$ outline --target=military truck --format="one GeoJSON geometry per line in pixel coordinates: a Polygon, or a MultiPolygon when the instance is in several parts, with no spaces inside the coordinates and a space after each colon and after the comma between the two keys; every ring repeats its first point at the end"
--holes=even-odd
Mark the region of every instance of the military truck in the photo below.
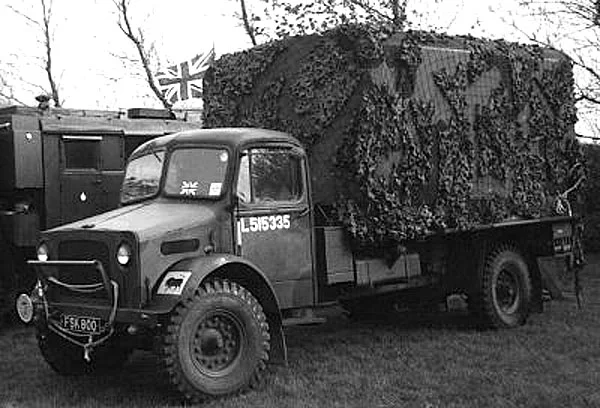
{"type": "Polygon", "coordinates": [[[120,368],[135,347],[157,351],[173,385],[189,399],[233,393],[256,383],[268,362],[286,362],[286,349],[282,323],[287,318],[298,318],[299,312],[338,300],[354,309],[374,303],[391,307],[396,301],[438,298],[460,291],[473,299],[472,310],[492,326],[502,328],[523,325],[531,311],[542,309],[540,259],[550,257],[568,257],[573,250],[574,218],[567,216],[507,221],[468,231],[448,231],[410,243],[387,257],[372,258],[352,252],[343,226],[318,225],[311,195],[310,171],[304,146],[288,134],[258,129],[222,129],[192,131],[156,138],[135,150],[127,167],[121,196],[122,208],[43,232],[37,251],[38,261],[29,261],[37,270],[39,280],[30,297],[23,295],[19,306],[22,319],[35,322],[41,354],[56,372],[69,375],[120,368]]]}
{"type": "Polygon", "coordinates": [[[267,363],[286,362],[284,324],[308,320],[312,311],[323,305],[340,304],[354,317],[412,306],[442,303],[449,295],[460,294],[477,320],[493,328],[512,328],[525,323],[530,313],[543,310],[543,287],[553,282],[544,265],[553,264],[563,278],[580,257],[578,230],[570,203],[579,185],[570,66],[560,53],[497,42],[406,33],[384,38],[362,29],[344,27],[321,35],[296,37],[220,58],[205,78],[204,120],[211,127],[152,139],[134,151],[126,168],[119,209],[43,232],[32,264],[39,278],[32,293],[19,298],[20,317],[35,323],[41,353],[55,371],[69,375],[120,368],[134,348],[155,350],[174,387],[190,400],[238,392],[257,383],[267,363]]]}
{"type": "Polygon", "coordinates": [[[132,109],[127,112],[62,109],[43,109],[19,106],[0,107],[0,260],[2,267],[0,274],[0,317],[14,312],[15,293],[30,289],[35,281],[34,275],[26,265],[26,259],[34,256],[40,230],[77,220],[115,208],[119,203],[119,194],[126,158],[142,143],[154,137],[200,126],[198,122],[194,123],[177,120],[169,112],[147,109],[132,109]]]}

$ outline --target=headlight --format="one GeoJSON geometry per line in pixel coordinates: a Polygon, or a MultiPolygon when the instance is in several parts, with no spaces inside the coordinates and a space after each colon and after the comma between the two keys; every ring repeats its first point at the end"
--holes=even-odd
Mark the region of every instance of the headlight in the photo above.
{"type": "Polygon", "coordinates": [[[119,246],[119,247],[117,251],[117,260],[119,264],[123,266],[127,265],[130,261],[132,253],[131,249],[129,245],[125,243],[124,243],[119,246]]]}
{"type": "Polygon", "coordinates": [[[48,248],[46,244],[43,243],[38,246],[37,251],[37,259],[40,261],[44,262],[48,261],[49,257],[49,252],[48,248]]]}

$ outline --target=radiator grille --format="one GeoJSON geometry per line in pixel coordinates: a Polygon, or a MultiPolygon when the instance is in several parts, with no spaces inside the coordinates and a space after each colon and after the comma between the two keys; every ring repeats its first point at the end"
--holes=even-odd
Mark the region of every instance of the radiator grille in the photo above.
{"type": "MultiPolygon", "coordinates": [[[[65,260],[88,260],[86,261],[96,260],[100,261],[107,272],[109,272],[109,248],[103,243],[95,241],[89,241],[83,240],[81,241],[65,241],[60,243],[59,250],[58,259],[65,260]]],[[[89,284],[101,282],[102,278],[99,273],[88,268],[84,269],[70,268],[61,268],[58,279],[69,284],[89,284]]]]}
{"type": "MultiPolygon", "coordinates": [[[[101,262],[105,270],[110,276],[109,249],[106,244],[97,241],[85,240],[73,241],[64,241],[59,244],[58,251],[58,259],[63,260],[89,261],[96,260],[101,262]]],[[[62,282],[67,284],[74,285],[97,284],[103,281],[100,273],[94,268],[81,268],[70,266],[58,267],[56,278],[62,282]]],[[[52,290],[48,292],[49,298],[54,301],[68,301],[85,302],[92,298],[97,302],[103,304],[109,301],[108,295],[104,289],[94,293],[81,294],[59,286],[53,285],[52,290]]]]}

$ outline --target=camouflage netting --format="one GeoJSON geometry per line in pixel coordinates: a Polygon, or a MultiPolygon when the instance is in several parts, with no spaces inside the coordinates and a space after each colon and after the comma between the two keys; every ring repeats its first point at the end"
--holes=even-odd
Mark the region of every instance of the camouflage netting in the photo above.
{"type": "Polygon", "coordinates": [[[584,212],[583,210],[585,227],[584,234],[584,250],[594,252],[600,252],[600,145],[588,144],[584,144],[583,149],[587,167],[587,181],[584,189],[585,197],[584,212]]]}
{"type": "Polygon", "coordinates": [[[304,143],[309,152],[315,203],[342,222],[360,247],[378,246],[415,238],[446,228],[467,229],[479,224],[500,221],[514,216],[531,218],[554,214],[555,195],[574,184],[569,171],[580,155],[572,126],[576,120],[572,92],[573,82],[571,66],[559,52],[504,42],[418,32],[394,33],[363,26],[343,26],[320,35],[293,37],[220,58],[205,79],[204,122],[206,127],[251,126],[287,131],[304,143]]]}

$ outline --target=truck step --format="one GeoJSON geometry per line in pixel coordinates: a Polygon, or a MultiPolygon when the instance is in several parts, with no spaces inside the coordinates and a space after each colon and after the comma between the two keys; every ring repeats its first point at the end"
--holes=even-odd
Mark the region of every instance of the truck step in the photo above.
{"type": "Polygon", "coordinates": [[[302,309],[304,310],[299,310],[294,313],[283,319],[283,327],[294,326],[308,326],[319,325],[325,323],[327,319],[325,317],[317,316],[312,309],[302,309]]]}
{"type": "Polygon", "coordinates": [[[307,326],[318,325],[322,324],[326,322],[326,318],[316,316],[311,318],[299,317],[288,318],[283,320],[284,327],[295,326],[307,326]]]}

